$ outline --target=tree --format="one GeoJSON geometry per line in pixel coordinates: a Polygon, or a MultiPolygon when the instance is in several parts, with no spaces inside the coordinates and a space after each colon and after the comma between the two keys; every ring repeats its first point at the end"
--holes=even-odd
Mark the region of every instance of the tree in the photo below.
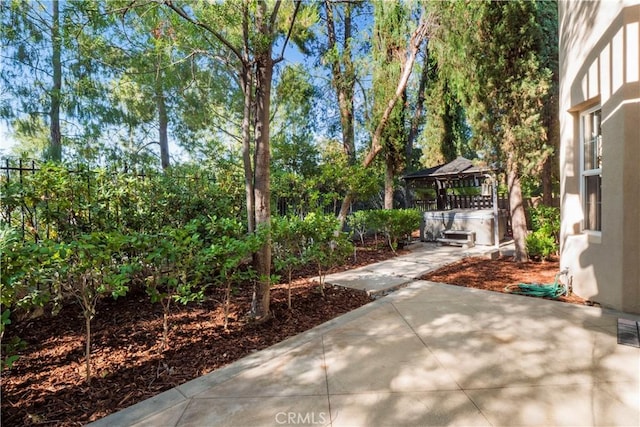
{"type": "MultiPolygon", "coordinates": [[[[431,16],[422,10],[416,26],[409,36],[405,43],[404,52],[402,56],[406,59],[403,63],[395,89],[388,100],[383,103],[384,107],[371,138],[371,145],[361,163],[361,167],[365,169],[370,167],[377,156],[383,148],[382,135],[391,117],[394,108],[396,104],[401,98],[407,86],[421,45],[427,36],[431,25],[431,16]]],[[[338,216],[340,227],[344,225],[349,209],[350,205],[356,194],[354,188],[350,188],[344,198],[338,216]]]]}
{"type": "MultiPolygon", "coordinates": [[[[407,28],[407,21],[406,12],[402,3],[378,1],[374,3],[374,31],[372,55],[376,64],[374,71],[373,88],[374,95],[373,116],[373,128],[377,125],[379,118],[385,107],[385,102],[393,96],[394,86],[398,79],[406,60],[405,48],[407,28]]],[[[381,134],[381,143],[383,147],[385,169],[384,192],[384,209],[393,209],[394,183],[395,175],[403,166],[406,159],[407,134],[405,127],[407,104],[407,92],[405,86],[400,98],[401,102],[397,102],[391,111],[387,124],[381,134]]]]}
{"type": "MultiPolygon", "coordinates": [[[[265,0],[252,1],[248,0],[209,4],[183,4],[167,0],[162,3],[216,42],[211,45],[234,72],[238,79],[243,95],[243,116],[242,125],[243,159],[247,200],[248,232],[255,232],[258,226],[269,227],[271,214],[270,199],[270,116],[271,88],[274,64],[281,61],[300,9],[300,3],[284,3],[279,0],[270,5],[265,0]],[[272,57],[276,40],[281,34],[285,37],[278,57],[272,57]],[[251,135],[253,125],[253,147],[251,135]]],[[[251,313],[254,318],[261,321],[269,318],[271,258],[270,236],[267,232],[264,245],[255,253],[254,262],[259,281],[255,287],[251,313]]]]}
{"type": "Polygon", "coordinates": [[[548,130],[540,113],[548,102],[553,72],[550,68],[546,46],[554,41],[553,29],[544,26],[551,8],[555,7],[553,2],[508,1],[510,2],[438,3],[433,5],[441,19],[438,61],[445,69],[455,90],[463,99],[473,131],[475,144],[482,149],[486,157],[503,163],[506,171],[513,233],[516,249],[515,259],[520,262],[528,261],[525,239],[527,230],[521,186],[521,177],[538,172],[554,148],[548,143],[548,130]]]}
{"type": "Polygon", "coordinates": [[[95,24],[99,26],[100,18],[93,3],[80,1],[45,1],[35,0],[30,2],[14,1],[0,2],[0,34],[2,67],[0,71],[0,83],[6,96],[0,100],[0,117],[18,129],[25,136],[37,136],[39,128],[30,124],[45,123],[48,128],[49,139],[45,157],[58,162],[63,158],[63,148],[78,145],[75,141],[80,141],[84,144],[97,138],[104,126],[105,114],[109,109],[104,78],[105,69],[92,54],[103,40],[92,35],[90,29],[95,24]]]}
{"type": "Polygon", "coordinates": [[[343,149],[352,165],[356,160],[356,154],[354,120],[354,102],[356,78],[356,69],[353,54],[353,10],[362,2],[345,2],[341,5],[336,0],[324,0],[324,13],[327,29],[327,43],[324,53],[325,60],[331,65],[331,81],[337,96],[340,118],[343,149]],[[342,23],[341,33],[337,30],[337,25],[342,23]],[[342,7],[342,14],[336,9],[342,7]]]}
{"type": "Polygon", "coordinates": [[[16,97],[17,104],[9,100],[3,101],[2,112],[5,118],[20,118],[24,115],[46,117],[49,129],[49,144],[46,157],[59,162],[62,157],[62,140],[60,118],[60,112],[63,94],[62,89],[62,53],[63,39],[61,29],[60,4],[58,0],[47,3],[37,1],[26,3],[16,1],[0,4],[1,21],[2,56],[4,60],[10,61],[13,67],[4,66],[0,74],[4,88],[16,97]]]}
{"type": "Polygon", "coordinates": [[[477,157],[469,145],[471,134],[471,130],[467,122],[466,112],[457,94],[452,89],[448,78],[439,69],[435,60],[432,60],[432,69],[429,73],[431,83],[428,89],[427,103],[428,117],[425,132],[421,135],[423,139],[423,154],[427,165],[431,166],[452,161],[459,156],[470,158],[477,157]]]}

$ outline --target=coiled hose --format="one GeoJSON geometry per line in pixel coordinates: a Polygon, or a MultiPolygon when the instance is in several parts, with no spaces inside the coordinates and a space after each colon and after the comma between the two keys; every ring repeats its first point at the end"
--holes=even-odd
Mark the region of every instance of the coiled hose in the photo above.
{"type": "Polygon", "coordinates": [[[556,299],[564,295],[568,295],[570,292],[569,286],[560,280],[560,276],[564,275],[568,277],[568,268],[556,274],[554,283],[550,284],[526,284],[524,283],[507,285],[505,288],[505,292],[522,295],[538,297],[544,297],[556,299]]]}

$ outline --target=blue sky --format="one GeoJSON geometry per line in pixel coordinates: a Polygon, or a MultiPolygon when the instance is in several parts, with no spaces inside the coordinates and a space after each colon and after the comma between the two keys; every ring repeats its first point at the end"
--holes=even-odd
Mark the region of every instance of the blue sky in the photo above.
{"type": "Polygon", "coordinates": [[[16,142],[11,137],[8,129],[6,123],[0,121],[0,154],[4,153],[8,153],[10,149],[16,142]]]}

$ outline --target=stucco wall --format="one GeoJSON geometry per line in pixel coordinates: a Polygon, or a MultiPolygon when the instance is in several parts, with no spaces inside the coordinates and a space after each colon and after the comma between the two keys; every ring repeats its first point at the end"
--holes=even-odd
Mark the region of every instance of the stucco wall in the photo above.
{"type": "Polygon", "coordinates": [[[593,2],[563,1],[559,3],[560,59],[561,205],[562,222],[561,235],[561,266],[570,268],[575,292],[579,295],[608,306],[632,312],[640,313],[640,108],[640,0],[626,1],[599,1],[593,2]],[[581,179],[580,113],[599,104],[602,110],[602,232],[583,231],[584,211],[580,194],[581,179]]]}

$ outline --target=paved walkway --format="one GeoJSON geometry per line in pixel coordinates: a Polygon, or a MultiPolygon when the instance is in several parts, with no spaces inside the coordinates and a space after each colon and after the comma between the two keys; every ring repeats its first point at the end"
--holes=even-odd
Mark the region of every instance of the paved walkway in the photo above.
{"type": "MultiPolygon", "coordinates": [[[[619,316],[635,320],[639,317],[608,310],[466,288],[424,281],[412,281],[404,287],[367,305],[212,373],[189,382],[96,422],[93,426],[274,426],[289,425],[342,426],[517,426],[640,426],[640,349],[617,344],[616,327],[619,316]]],[[[407,258],[400,258],[396,268],[388,265],[389,278],[408,267],[407,258]]],[[[432,253],[436,258],[447,250],[434,247],[432,253]]],[[[461,249],[449,248],[452,256],[460,256],[461,249]]]]}
{"type": "Polygon", "coordinates": [[[433,243],[424,243],[418,242],[410,246],[411,253],[348,271],[327,275],[325,279],[326,283],[365,291],[370,295],[375,297],[384,295],[408,284],[430,272],[469,256],[487,256],[504,254],[513,252],[513,242],[504,244],[500,248],[481,246],[465,249],[455,246],[444,246],[433,243]]]}

